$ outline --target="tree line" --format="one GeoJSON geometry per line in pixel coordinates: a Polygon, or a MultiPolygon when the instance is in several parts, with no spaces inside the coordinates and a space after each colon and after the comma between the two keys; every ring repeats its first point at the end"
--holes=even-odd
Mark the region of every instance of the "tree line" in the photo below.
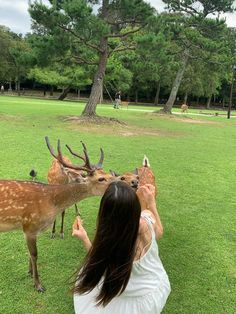
{"type": "Polygon", "coordinates": [[[203,0],[199,1],[187,0],[164,0],[166,7],[165,12],[159,13],[149,4],[142,0],[104,0],[100,1],[92,0],[49,0],[50,4],[46,5],[36,0],[29,3],[29,11],[32,21],[32,32],[24,36],[15,34],[5,26],[0,26],[0,44],[1,48],[0,63],[0,82],[10,82],[15,81],[16,90],[20,91],[20,81],[25,78],[54,87],[64,88],[59,99],[64,99],[71,88],[81,89],[86,86],[91,86],[90,97],[81,115],[90,116],[96,115],[96,107],[102,97],[104,91],[112,95],[118,90],[127,95],[132,95],[137,101],[140,92],[149,95],[155,91],[155,104],[160,103],[160,91],[168,96],[161,112],[170,114],[177,97],[181,96],[186,104],[189,98],[205,98],[209,108],[212,97],[221,97],[222,104],[229,96],[229,90],[235,74],[236,56],[236,29],[228,27],[224,19],[220,19],[220,14],[233,11],[233,0],[203,0]]]}

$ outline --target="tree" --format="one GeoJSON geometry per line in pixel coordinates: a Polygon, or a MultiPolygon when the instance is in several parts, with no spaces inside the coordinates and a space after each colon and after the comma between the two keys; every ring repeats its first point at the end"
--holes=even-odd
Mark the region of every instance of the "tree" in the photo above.
{"type": "Polygon", "coordinates": [[[14,78],[15,82],[16,90],[20,91],[20,80],[26,76],[29,69],[34,63],[34,56],[32,55],[32,51],[27,43],[26,39],[12,32],[8,28],[4,27],[0,27],[0,43],[1,47],[0,66],[0,80],[6,82],[11,82],[14,78]]]}
{"type": "Polygon", "coordinates": [[[58,63],[49,67],[41,68],[37,66],[31,69],[28,78],[33,79],[40,83],[52,86],[59,87],[64,89],[64,93],[58,97],[61,100],[67,90],[73,87],[79,88],[79,89],[87,85],[91,84],[91,79],[89,79],[83,68],[78,66],[70,67],[62,65],[58,63]]]}
{"type": "Polygon", "coordinates": [[[217,50],[217,44],[221,44],[219,40],[224,22],[224,21],[218,19],[208,19],[207,16],[211,14],[233,11],[232,7],[233,1],[227,0],[212,1],[208,0],[196,1],[190,0],[163,0],[167,5],[169,10],[177,13],[178,19],[176,22],[178,22],[177,29],[179,31],[175,40],[177,40],[181,48],[181,57],[179,61],[179,68],[176,75],[169,98],[162,111],[164,113],[170,113],[177,95],[180,84],[182,80],[190,58],[195,58],[200,55],[203,54],[206,62],[212,62],[208,59],[212,56],[214,60],[214,55],[217,50]]]}
{"type": "Polygon", "coordinates": [[[145,26],[149,17],[153,14],[153,10],[150,5],[141,0],[123,0],[111,1],[107,0],[99,1],[71,0],[64,0],[58,1],[54,0],[52,6],[48,7],[37,1],[31,4],[30,9],[31,16],[37,26],[37,31],[48,35],[56,41],[58,37],[67,35],[66,42],[69,42],[69,48],[67,49],[77,62],[90,65],[98,65],[94,75],[90,97],[82,114],[85,116],[92,116],[96,115],[96,107],[100,97],[106,68],[108,59],[113,53],[135,48],[133,44],[129,39],[131,35],[137,32],[145,26]],[[97,12],[93,9],[96,3],[97,12]],[[116,37],[121,40],[115,41],[116,37]]]}

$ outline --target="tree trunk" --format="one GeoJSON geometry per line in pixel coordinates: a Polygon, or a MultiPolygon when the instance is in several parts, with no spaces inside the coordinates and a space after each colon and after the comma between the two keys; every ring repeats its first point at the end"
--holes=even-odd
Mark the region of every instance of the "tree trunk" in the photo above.
{"type": "Polygon", "coordinates": [[[20,93],[20,83],[21,85],[20,79],[18,79],[17,86],[18,96],[22,95],[20,93]]]}
{"type": "Polygon", "coordinates": [[[52,85],[50,91],[50,96],[53,96],[54,89],[52,85]]]}
{"type": "Polygon", "coordinates": [[[211,101],[212,95],[208,97],[207,102],[207,109],[210,109],[211,101]]]}
{"type": "Polygon", "coordinates": [[[67,95],[70,90],[70,86],[66,87],[65,90],[64,88],[62,93],[58,98],[58,100],[64,100],[65,99],[67,95]]]}
{"type": "Polygon", "coordinates": [[[103,84],[101,87],[100,102],[99,100],[100,104],[103,102],[103,84]]]}
{"type": "MultiPolygon", "coordinates": [[[[108,38],[106,37],[102,37],[100,41],[99,49],[100,47],[99,56],[99,62],[97,70],[95,74],[91,91],[89,99],[82,113],[82,116],[87,116],[91,117],[96,116],[96,108],[100,98],[103,85],[103,79],[105,74],[108,58],[108,38]]],[[[101,19],[107,20],[106,19],[109,14],[109,0],[103,0],[102,3],[101,15],[101,19]]]]}
{"type": "Polygon", "coordinates": [[[138,102],[138,89],[136,89],[135,92],[135,104],[139,103],[138,102]]]}
{"type": "Polygon", "coordinates": [[[160,91],[161,83],[160,85],[160,80],[158,80],[156,89],[156,93],[154,102],[154,106],[158,106],[159,100],[160,91]]]}
{"type": "Polygon", "coordinates": [[[187,104],[188,95],[186,91],[184,98],[184,104],[187,104]]]}
{"type": "Polygon", "coordinates": [[[82,113],[82,116],[96,116],[96,108],[98,103],[101,96],[101,92],[103,84],[103,80],[105,73],[108,57],[108,39],[106,38],[102,38],[100,44],[100,49],[103,51],[100,54],[99,63],[97,71],[95,75],[90,95],[88,102],[85,107],[82,113]]]}
{"type": "Polygon", "coordinates": [[[11,78],[9,82],[9,87],[8,91],[11,92],[12,92],[12,85],[11,78]]]}
{"type": "Polygon", "coordinates": [[[172,89],[169,98],[167,102],[164,106],[160,111],[160,112],[168,114],[171,114],[171,111],[177,96],[178,90],[181,82],[187,65],[188,60],[188,56],[185,52],[183,55],[183,58],[181,66],[178,71],[172,87],[172,89]]]}
{"type": "Polygon", "coordinates": [[[197,104],[196,104],[198,108],[199,104],[199,97],[197,97],[197,104]]]}
{"type": "Polygon", "coordinates": [[[77,92],[77,98],[80,99],[80,89],[78,89],[77,92]]]}

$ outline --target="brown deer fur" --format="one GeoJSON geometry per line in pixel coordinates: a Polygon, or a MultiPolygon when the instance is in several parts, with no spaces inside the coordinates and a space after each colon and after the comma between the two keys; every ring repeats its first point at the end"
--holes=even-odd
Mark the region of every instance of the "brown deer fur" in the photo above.
{"type": "Polygon", "coordinates": [[[187,112],[188,112],[188,108],[189,108],[187,104],[182,104],[181,107],[181,111],[182,113],[187,112]]]}
{"type": "MultiPolygon", "coordinates": [[[[66,184],[72,181],[74,177],[80,177],[84,171],[80,170],[66,169],[60,164],[58,160],[54,158],[50,167],[48,173],[47,179],[49,184],[66,184]]],[[[61,214],[61,223],[60,234],[61,238],[64,238],[64,224],[65,210],[63,210],[61,214]]],[[[56,223],[56,219],[54,220],[51,236],[51,238],[54,238],[55,236],[56,223]]],[[[71,163],[70,159],[64,155],[63,159],[69,163],[71,163]]],[[[76,203],[75,206],[76,213],[78,216],[79,212],[76,203]]]]}
{"type": "Polygon", "coordinates": [[[153,171],[151,170],[148,158],[145,156],[144,155],[143,166],[139,168],[138,169],[139,183],[139,187],[144,185],[147,184],[152,184],[155,188],[155,198],[157,195],[157,187],[155,177],[153,171]]]}

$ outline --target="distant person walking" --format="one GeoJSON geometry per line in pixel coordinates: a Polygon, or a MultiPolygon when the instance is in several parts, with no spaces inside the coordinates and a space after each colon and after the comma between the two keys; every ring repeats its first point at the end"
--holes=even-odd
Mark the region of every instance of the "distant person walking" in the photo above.
{"type": "Polygon", "coordinates": [[[4,94],[4,85],[1,85],[1,94],[4,94]]]}
{"type": "Polygon", "coordinates": [[[115,95],[115,102],[114,109],[119,109],[119,107],[121,103],[121,91],[118,91],[115,95]]]}

